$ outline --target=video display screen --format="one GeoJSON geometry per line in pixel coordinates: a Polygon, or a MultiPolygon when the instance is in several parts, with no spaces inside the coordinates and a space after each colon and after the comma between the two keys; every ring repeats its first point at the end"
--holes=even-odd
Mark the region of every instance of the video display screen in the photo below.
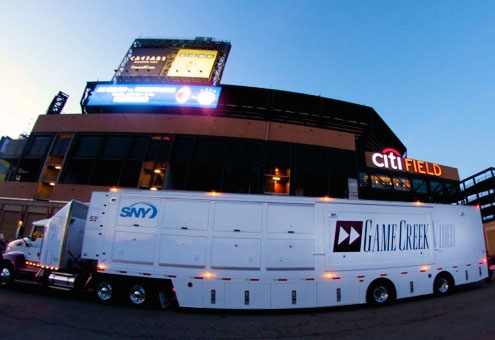
{"type": "Polygon", "coordinates": [[[88,99],[87,106],[103,106],[126,105],[171,106],[193,107],[216,108],[221,91],[221,87],[191,85],[163,84],[97,84],[88,99]]]}

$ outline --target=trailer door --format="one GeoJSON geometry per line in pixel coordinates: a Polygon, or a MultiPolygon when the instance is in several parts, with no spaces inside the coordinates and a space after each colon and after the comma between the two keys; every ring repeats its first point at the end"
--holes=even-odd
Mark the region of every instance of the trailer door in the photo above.
{"type": "Polygon", "coordinates": [[[346,206],[345,210],[328,209],[326,217],[327,223],[326,227],[325,262],[326,270],[376,269],[429,264],[434,263],[433,238],[430,214],[425,210],[410,211],[414,208],[402,207],[371,207],[364,206],[361,212],[351,212],[346,206]]]}

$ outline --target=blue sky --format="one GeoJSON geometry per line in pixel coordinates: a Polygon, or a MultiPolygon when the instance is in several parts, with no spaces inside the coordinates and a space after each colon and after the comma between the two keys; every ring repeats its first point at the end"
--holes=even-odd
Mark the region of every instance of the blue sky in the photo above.
{"type": "Polygon", "coordinates": [[[54,95],[61,90],[71,95],[64,113],[80,113],[79,103],[86,81],[109,80],[133,40],[138,37],[193,38],[197,36],[208,36],[232,42],[232,48],[223,77],[222,83],[272,88],[306,93],[368,105],[374,108],[404,143],[410,157],[457,167],[462,178],[494,165],[495,141],[493,134],[495,126],[495,1],[405,1],[292,1],[288,0],[172,1],[121,0],[99,1],[27,1],[17,0],[0,2],[1,81],[0,86],[0,135],[18,136],[22,132],[29,132],[37,116],[44,113],[54,95]]]}

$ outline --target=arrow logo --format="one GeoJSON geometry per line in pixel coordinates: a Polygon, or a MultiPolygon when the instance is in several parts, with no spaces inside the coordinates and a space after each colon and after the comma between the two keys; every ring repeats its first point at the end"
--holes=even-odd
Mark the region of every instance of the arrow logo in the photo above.
{"type": "Polygon", "coordinates": [[[361,247],[362,221],[337,221],[336,223],[334,245],[334,252],[359,252],[361,247]]]}

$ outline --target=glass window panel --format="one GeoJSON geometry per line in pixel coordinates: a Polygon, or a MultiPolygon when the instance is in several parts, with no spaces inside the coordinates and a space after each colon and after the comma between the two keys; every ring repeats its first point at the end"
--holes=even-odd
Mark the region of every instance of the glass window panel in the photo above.
{"type": "Polygon", "coordinates": [[[122,163],[122,161],[118,160],[98,160],[95,165],[92,176],[89,183],[93,185],[115,186],[118,184],[122,163]]]}
{"type": "Polygon", "coordinates": [[[223,163],[225,159],[225,155],[227,148],[227,139],[197,137],[194,147],[193,162],[200,163],[223,163]]]}
{"type": "Polygon", "coordinates": [[[173,150],[172,151],[171,160],[174,161],[187,161],[190,159],[192,151],[193,143],[193,138],[191,137],[175,137],[173,150]]]}
{"type": "Polygon", "coordinates": [[[262,163],[263,149],[263,145],[260,141],[242,140],[238,140],[234,139],[229,143],[228,151],[227,160],[233,164],[257,165],[262,163]]]}
{"type": "Polygon", "coordinates": [[[417,179],[413,179],[412,182],[412,187],[414,192],[421,193],[427,193],[426,181],[425,180],[417,179]]]}
{"type": "Polygon", "coordinates": [[[123,159],[126,155],[130,139],[129,137],[119,136],[108,136],[103,149],[102,158],[116,158],[123,159]]]}
{"type": "Polygon", "coordinates": [[[62,181],[63,183],[78,184],[87,184],[88,182],[94,160],[77,159],[73,159],[68,162],[68,164],[65,169],[64,173],[64,177],[62,181]]]}
{"type": "Polygon", "coordinates": [[[149,136],[134,136],[132,140],[130,148],[129,147],[128,159],[143,159],[148,144],[149,136]]]}
{"type": "Polygon", "coordinates": [[[90,158],[95,158],[98,154],[102,139],[102,136],[81,136],[77,144],[73,157],[90,158]]]}
{"type": "Polygon", "coordinates": [[[51,151],[51,156],[58,156],[62,157],[66,155],[65,154],[70,144],[72,137],[72,135],[64,136],[58,135],[51,151]]]}
{"type": "Polygon", "coordinates": [[[51,136],[35,136],[32,140],[29,149],[27,153],[27,156],[38,157],[44,157],[50,145],[51,140],[51,136]]]}

